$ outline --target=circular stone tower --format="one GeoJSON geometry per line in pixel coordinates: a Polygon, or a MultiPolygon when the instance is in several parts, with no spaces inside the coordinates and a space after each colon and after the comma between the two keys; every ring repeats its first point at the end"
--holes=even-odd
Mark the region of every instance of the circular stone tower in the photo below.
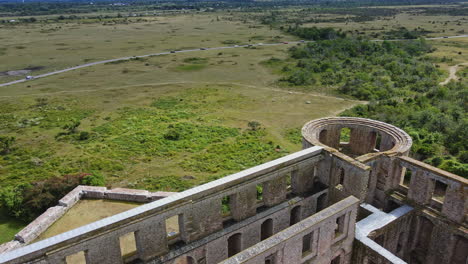
{"type": "MultiPolygon", "coordinates": [[[[328,154],[325,159],[329,161],[330,174],[331,179],[322,179],[323,183],[331,187],[335,185],[337,176],[336,167],[340,168],[343,179],[345,172],[350,168],[344,168],[343,161],[365,168],[366,173],[361,173],[362,177],[354,178],[343,186],[342,190],[348,190],[347,194],[352,194],[366,202],[383,209],[392,207],[386,193],[398,187],[405,170],[396,159],[402,156],[408,156],[412,143],[410,136],[402,130],[390,124],[370,119],[350,117],[330,117],[313,120],[307,123],[302,127],[303,149],[313,146],[322,146],[328,154]],[[360,192],[356,191],[356,184],[359,184],[360,192]]],[[[328,175],[324,169],[322,175],[328,175]]]]}
{"type": "Polygon", "coordinates": [[[350,117],[331,117],[313,120],[307,123],[302,127],[303,148],[307,148],[311,146],[321,146],[331,150],[339,151],[351,157],[356,158],[362,162],[370,158],[383,154],[394,154],[407,156],[412,144],[412,140],[408,134],[402,130],[392,125],[382,122],[370,119],[350,117]]]}

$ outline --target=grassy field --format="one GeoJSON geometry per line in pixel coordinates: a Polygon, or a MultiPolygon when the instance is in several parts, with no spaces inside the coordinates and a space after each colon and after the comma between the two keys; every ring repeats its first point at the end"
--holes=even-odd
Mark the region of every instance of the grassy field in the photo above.
{"type": "MultiPolygon", "coordinates": [[[[2,131],[17,138],[14,152],[1,160],[0,177],[4,186],[76,172],[103,171],[111,187],[122,186],[155,190],[178,191],[300,149],[296,130],[309,120],[320,117],[333,115],[356,104],[356,101],[318,95],[286,91],[267,85],[276,78],[258,64],[232,65],[233,71],[223,72],[219,63],[207,64],[201,69],[181,70],[180,65],[191,65],[178,57],[175,63],[168,57],[168,66],[162,69],[144,64],[157,62],[158,57],[144,62],[135,61],[119,64],[98,66],[97,69],[80,71],[35,81],[28,84],[38,90],[36,95],[25,85],[6,87],[2,94],[1,104],[2,131]],[[80,120],[79,131],[89,132],[92,136],[86,140],[77,140],[76,135],[56,137],[64,131],[63,125],[74,120],[80,120]],[[187,138],[176,142],[164,140],[170,125],[178,125],[178,129],[187,133],[187,138]],[[251,120],[261,123],[262,130],[249,134],[248,124],[251,120]],[[133,74],[138,75],[145,81],[139,84],[133,74]],[[138,67],[154,69],[146,71],[137,71],[138,67]],[[129,75],[119,74],[125,69],[130,71],[129,75]],[[82,82],[67,82],[76,78],[82,82]],[[117,78],[108,78],[112,74],[117,78]],[[10,157],[16,157],[13,163],[10,157]],[[89,72],[81,76],[83,71],[89,72]]],[[[231,59],[247,61],[247,56],[224,55],[231,59]]],[[[10,222],[18,228],[11,229],[9,237],[20,229],[21,225],[10,222]]],[[[235,52],[253,54],[252,50],[243,49],[235,52]]]]}
{"type": "Polygon", "coordinates": [[[178,190],[254,165],[299,149],[300,145],[297,139],[291,140],[291,129],[297,129],[310,119],[333,115],[356,104],[356,101],[321,95],[287,91],[276,87],[277,76],[261,63],[272,57],[285,57],[286,46],[242,48],[219,51],[203,51],[168,55],[96,66],[6,87],[0,88],[1,116],[4,122],[2,128],[5,133],[17,137],[16,150],[12,155],[21,156],[21,162],[12,162],[8,159],[2,161],[1,177],[4,185],[78,172],[104,171],[110,185],[155,189],[178,190]],[[216,145],[228,153],[244,153],[246,157],[255,155],[254,151],[242,150],[240,146],[251,144],[258,140],[262,155],[248,160],[238,160],[238,165],[223,166],[226,160],[212,158],[216,145]],[[173,147],[177,143],[161,139],[170,127],[177,124],[200,138],[200,143],[192,147],[186,142],[173,147]],[[81,122],[77,130],[91,134],[87,140],[76,140],[77,135],[59,135],[66,132],[62,126],[75,121],[81,122]],[[247,139],[249,121],[258,121],[263,129],[247,139]],[[152,106],[157,100],[180,100],[176,105],[160,108],[152,106]],[[130,127],[123,123],[129,118],[145,121],[130,127]],[[214,166],[200,169],[201,159],[215,159],[207,163],[214,166]],[[151,138],[150,134],[138,134],[146,130],[160,138],[151,138]],[[135,141],[138,136],[149,142],[144,144],[135,141]],[[140,148],[153,147],[152,152],[144,152],[140,148]],[[181,176],[190,176],[188,180],[180,181],[181,176]],[[174,178],[163,178],[163,182],[154,179],[165,176],[174,178]],[[39,166],[32,164],[31,159],[38,161],[39,166]],[[204,140],[218,135],[217,140],[204,140]],[[221,129],[214,134],[211,129],[221,129]],[[200,154],[195,151],[206,152],[204,156],[200,154]],[[127,140],[124,136],[135,137],[127,140]]]}
{"type": "MultiPolygon", "coordinates": [[[[461,16],[454,16],[442,15],[438,16],[422,15],[416,15],[402,9],[401,12],[393,17],[382,17],[372,21],[354,22],[355,21],[337,22],[330,22],[310,23],[303,25],[306,26],[333,27],[342,29],[344,31],[359,31],[366,35],[370,36],[392,30],[399,30],[402,26],[409,30],[430,31],[425,34],[428,37],[450,36],[455,35],[466,34],[466,29],[468,26],[468,22],[461,16]]],[[[344,16],[337,16],[335,15],[330,18],[338,18],[344,16]]]]}
{"type": "MultiPolygon", "coordinates": [[[[157,16],[113,19],[106,21],[72,21],[10,25],[0,24],[0,40],[2,44],[0,51],[0,71],[18,70],[33,67],[39,68],[33,74],[42,73],[99,60],[152,53],[173,50],[202,47],[214,47],[224,45],[223,43],[249,43],[249,41],[266,42],[277,41],[282,38],[279,32],[263,26],[250,27],[238,21],[231,21],[224,19],[226,14],[196,14],[198,15],[157,16]]],[[[13,77],[0,77],[0,82],[5,82],[12,79],[18,79],[13,77]]]]}

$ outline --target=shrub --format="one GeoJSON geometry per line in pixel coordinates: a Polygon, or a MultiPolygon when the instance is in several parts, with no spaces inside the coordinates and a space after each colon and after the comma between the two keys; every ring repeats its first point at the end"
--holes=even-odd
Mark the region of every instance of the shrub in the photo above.
{"type": "Polygon", "coordinates": [[[12,146],[15,140],[15,137],[7,136],[0,136],[0,154],[3,155],[10,153],[11,149],[12,146]]]}
{"type": "Polygon", "coordinates": [[[258,121],[250,121],[249,123],[248,121],[248,126],[252,131],[256,131],[256,130],[260,129],[261,125],[258,121]]]}
{"type": "Polygon", "coordinates": [[[86,131],[81,131],[78,136],[78,140],[82,141],[85,140],[89,139],[90,137],[90,133],[86,131]]]}
{"type": "Polygon", "coordinates": [[[105,178],[102,173],[98,172],[94,172],[90,174],[83,177],[82,182],[82,184],[86,185],[97,186],[104,186],[105,184],[105,178]]]}
{"type": "Polygon", "coordinates": [[[164,134],[164,137],[165,139],[175,141],[180,139],[180,133],[176,130],[173,128],[169,130],[164,134]]]}

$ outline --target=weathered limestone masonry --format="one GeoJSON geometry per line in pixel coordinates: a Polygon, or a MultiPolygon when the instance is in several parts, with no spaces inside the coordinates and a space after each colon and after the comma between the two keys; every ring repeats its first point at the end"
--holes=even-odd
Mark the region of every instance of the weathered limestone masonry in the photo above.
{"type": "Polygon", "coordinates": [[[23,246],[32,242],[42,233],[61,217],[81,199],[100,199],[117,200],[135,202],[140,202],[144,203],[161,199],[175,193],[167,192],[151,192],[144,190],[118,188],[109,190],[105,187],[83,186],[78,186],[60,200],[58,206],[51,207],[45,212],[24,228],[16,235],[14,240],[0,245],[0,253],[6,252],[23,246]]]}
{"type": "MultiPolygon", "coordinates": [[[[0,255],[0,263],[77,263],[118,263],[187,264],[238,263],[293,264],[300,263],[341,264],[360,263],[371,264],[392,263],[439,264],[443,263],[466,264],[468,256],[468,239],[466,217],[468,208],[467,193],[467,180],[410,158],[408,154],[412,143],[411,139],[404,131],[386,123],[362,118],[325,118],[309,122],[303,128],[303,150],[278,159],[139,207],[56,236],[0,255]],[[350,142],[339,142],[344,128],[350,129],[350,142]],[[121,246],[122,238],[133,238],[133,250],[121,246]],[[168,230],[176,218],[177,232],[168,230]],[[258,186],[262,186],[263,194],[257,193],[258,186]]],[[[107,197],[123,199],[129,195],[127,190],[105,191],[107,197]]],[[[130,194],[141,201],[151,199],[145,191],[130,194]]],[[[76,202],[76,196],[72,195],[61,200],[60,204],[66,206],[76,202]]],[[[101,198],[105,195],[98,191],[90,191],[86,194],[95,198],[101,198]]]]}
{"type": "Polygon", "coordinates": [[[261,242],[256,244],[231,258],[222,262],[224,264],[244,263],[248,264],[267,263],[330,263],[330,259],[336,263],[348,263],[352,252],[352,245],[354,238],[354,228],[358,204],[359,200],[353,197],[349,197],[317,213],[261,242]],[[304,249],[304,244],[309,245],[304,249]]]}
{"type": "MultiPolygon", "coordinates": [[[[403,260],[409,263],[467,263],[468,251],[467,216],[468,210],[468,180],[408,157],[412,141],[405,132],[391,125],[372,120],[359,118],[326,118],[308,122],[303,129],[303,146],[322,146],[337,158],[341,155],[348,155],[348,162],[358,162],[371,168],[365,190],[365,199],[356,195],[355,190],[347,189],[347,167],[341,177],[342,185],[335,185],[335,189],[355,196],[374,207],[383,210],[382,214],[386,217],[396,209],[406,204],[417,209],[369,234],[369,238],[374,240],[386,250],[390,259],[382,260],[382,252],[373,251],[369,245],[359,246],[363,241],[356,242],[353,261],[357,263],[399,263],[403,260]],[[351,129],[349,142],[340,142],[340,135],[343,128],[351,129]],[[368,259],[370,255],[379,256],[368,259]]],[[[338,191],[329,190],[330,199],[335,199],[332,195],[338,191]]]]}

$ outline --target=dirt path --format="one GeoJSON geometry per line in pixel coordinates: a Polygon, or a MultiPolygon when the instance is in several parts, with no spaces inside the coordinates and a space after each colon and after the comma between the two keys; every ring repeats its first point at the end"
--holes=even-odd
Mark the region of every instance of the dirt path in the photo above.
{"type": "Polygon", "coordinates": [[[450,67],[449,70],[449,75],[444,81],[439,83],[440,85],[444,85],[448,84],[451,80],[457,80],[457,78],[458,78],[456,74],[459,68],[459,66],[468,66],[468,62],[464,62],[466,63],[461,63],[450,67]]]}

